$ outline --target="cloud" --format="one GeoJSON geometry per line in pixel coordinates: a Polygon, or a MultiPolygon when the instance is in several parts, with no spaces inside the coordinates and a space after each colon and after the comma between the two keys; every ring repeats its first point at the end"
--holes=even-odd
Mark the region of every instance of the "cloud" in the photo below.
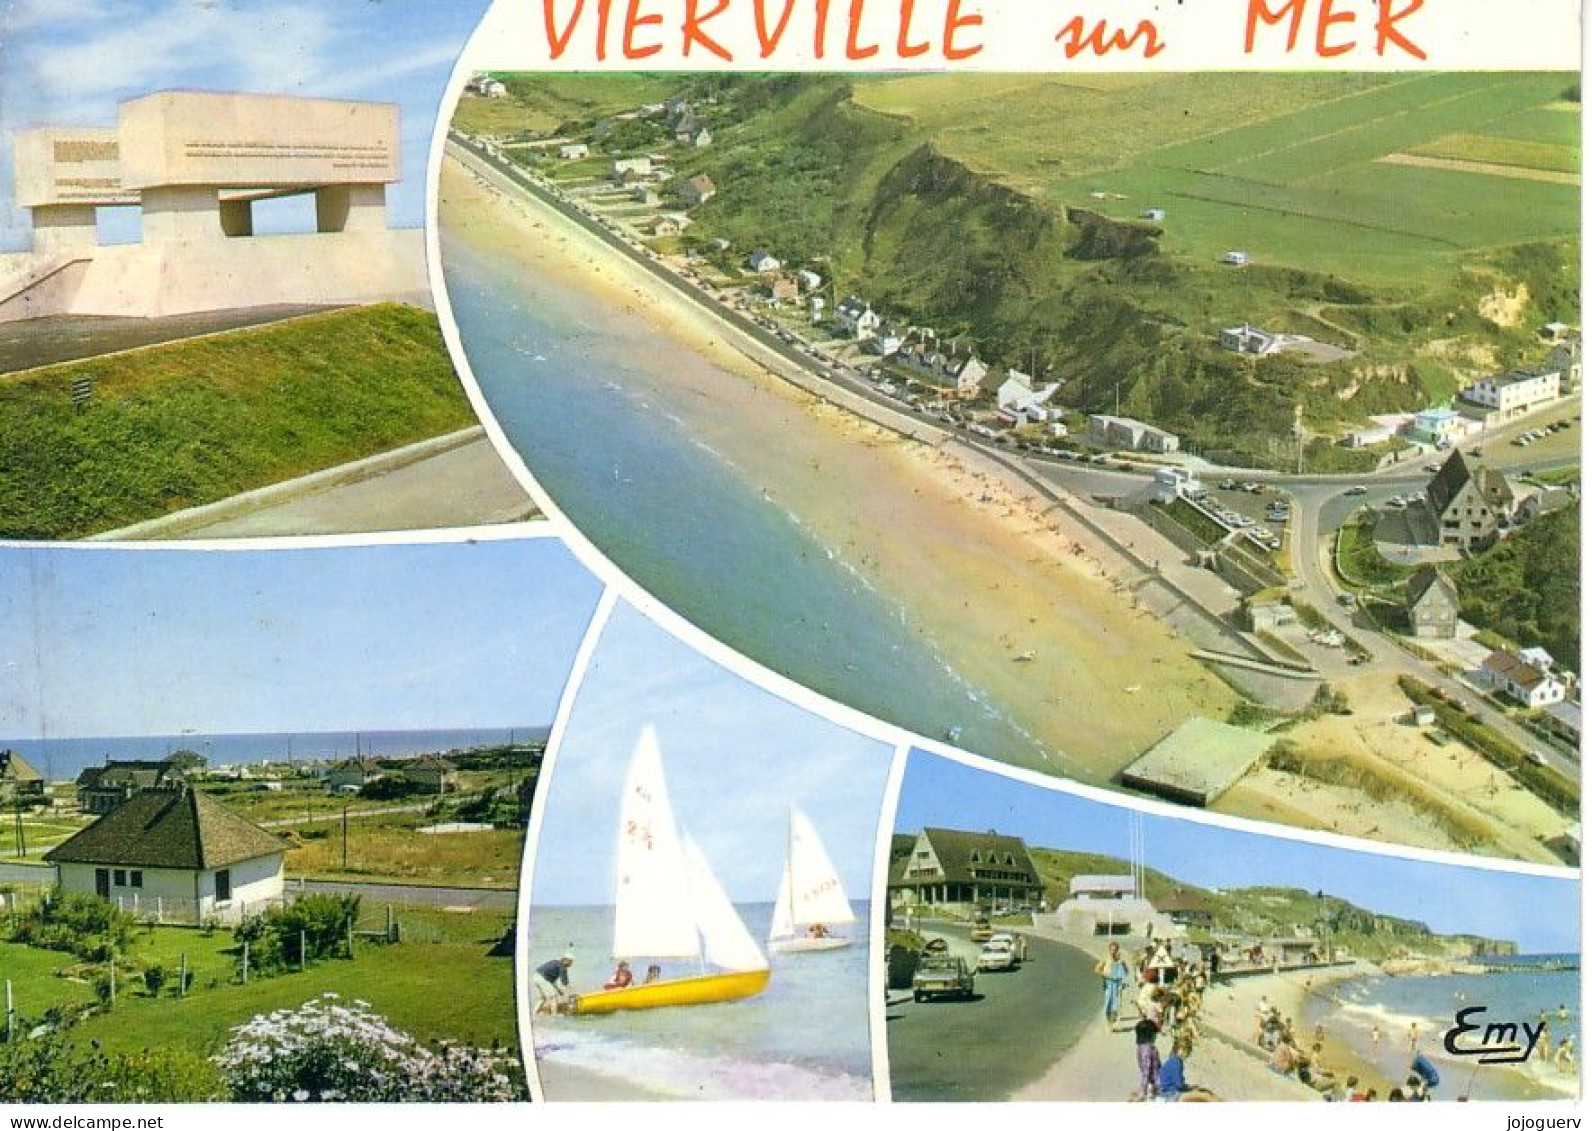
{"type": "Polygon", "coordinates": [[[13,0],[0,6],[0,40],[23,31],[33,32],[43,28],[80,26],[84,21],[96,21],[113,17],[103,0],[13,0]]]}
{"type": "Polygon", "coordinates": [[[142,17],[94,27],[88,34],[65,41],[43,41],[27,53],[26,71],[41,88],[43,102],[97,105],[136,93],[188,84],[293,93],[336,72],[328,53],[338,28],[322,9],[303,4],[272,5],[268,8],[230,9],[183,0],[170,1],[145,11],[142,17]]]}

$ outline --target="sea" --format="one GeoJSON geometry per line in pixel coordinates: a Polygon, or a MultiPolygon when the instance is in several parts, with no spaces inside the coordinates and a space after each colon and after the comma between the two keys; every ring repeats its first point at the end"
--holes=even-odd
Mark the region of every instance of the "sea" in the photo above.
{"type": "Polygon", "coordinates": [[[227,734],[190,733],[133,737],[105,737],[42,739],[0,737],[0,749],[13,749],[51,781],[72,781],[83,768],[101,765],[108,759],[160,759],[179,749],[193,750],[206,758],[212,768],[230,765],[338,760],[359,752],[378,757],[403,756],[464,750],[514,741],[545,740],[549,728],[545,725],[508,729],[444,729],[440,730],[227,734]]]}
{"type": "Polygon", "coordinates": [[[709,634],[808,688],[920,733],[1001,757],[1039,756],[1039,744],[983,691],[963,678],[923,633],[906,606],[881,593],[836,547],[827,546],[793,513],[657,401],[650,374],[686,348],[661,337],[650,356],[636,356],[615,343],[604,327],[605,312],[565,286],[479,250],[443,226],[444,267],[450,298],[469,361],[495,416],[544,489],[584,534],[633,580],[709,634]]]}
{"type": "MultiPolygon", "coordinates": [[[[535,1056],[548,1076],[561,1064],[662,1095],[719,1100],[870,1100],[873,1092],[868,1000],[868,905],[854,901],[858,921],[838,930],[856,937],[855,945],[834,951],[771,956],[771,981],[763,994],[736,1002],[582,1017],[541,1015],[533,1018],[535,1056]]],[[[614,968],[610,955],[612,907],[549,907],[533,909],[528,941],[531,964],[537,965],[568,950],[576,956],[570,987],[577,992],[600,987],[614,968]]],[[[736,905],[755,938],[766,938],[774,909],[770,903],[736,905]]],[[[675,971],[665,962],[665,978],[675,971]]]]}
{"type": "MultiPolygon", "coordinates": [[[[1552,1055],[1562,1037],[1573,1036],[1578,1061],[1580,1054],[1580,970],[1523,970],[1504,973],[1380,976],[1349,980],[1335,985],[1339,1004],[1317,999],[1306,1013],[1308,1026],[1320,1024],[1342,1038],[1396,1081],[1408,1076],[1410,1025],[1417,1024],[1421,1035],[1418,1049],[1437,1065],[1443,1080],[1435,1093],[1438,1099],[1454,1099],[1463,1094],[1475,1100],[1560,1099],[1576,1094],[1578,1073],[1560,1073],[1552,1063],[1552,1055]],[[1443,1035],[1455,1026],[1458,1010],[1484,1005],[1487,1013],[1469,1015],[1467,1023],[1525,1022],[1535,1025],[1544,1014],[1549,1022],[1547,1060],[1539,1060],[1535,1052],[1527,1063],[1480,1065],[1476,1060],[1453,1056],[1443,1049],[1443,1035]],[[1372,1028],[1380,1028],[1382,1036],[1373,1054],[1372,1028]]],[[[1543,959],[1579,963],[1576,955],[1530,955],[1513,960],[1524,968],[1543,959]]],[[[1469,1033],[1461,1043],[1468,1047],[1479,1042],[1481,1033],[1469,1033]]]]}

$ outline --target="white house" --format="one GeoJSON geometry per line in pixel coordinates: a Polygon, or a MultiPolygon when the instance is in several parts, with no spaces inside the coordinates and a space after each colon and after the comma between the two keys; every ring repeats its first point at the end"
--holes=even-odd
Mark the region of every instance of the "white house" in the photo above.
{"type": "Polygon", "coordinates": [[[1537,373],[1516,370],[1508,373],[1485,378],[1462,390],[1461,397],[1472,404],[1493,410],[1500,420],[1522,415],[1555,399],[1560,395],[1561,374],[1554,370],[1537,373]]]}
{"type": "Polygon", "coordinates": [[[996,402],[998,410],[1009,419],[1018,422],[1044,423],[1050,419],[1051,411],[1046,405],[1060,387],[1060,383],[1052,383],[1035,390],[1031,376],[1014,369],[1007,369],[1005,378],[996,390],[996,402]]]}
{"type": "Polygon", "coordinates": [[[64,892],[97,895],[131,912],[149,914],[165,919],[197,922],[213,917],[232,924],[281,900],[284,892],[283,864],[287,843],[196,790],[183,786],[141,791],[44,855],[55,866],[57,882],[64,892]]]}
{"type": "Polygon", "coordinates": [[[793,274],[801,286],[805,291],[817,291],[823,284],[823,277],[808,269],[797,269],[793,274]]]}
{"type": "Polygon", "coordinates": [[[782,262],[772,255],[762,250],[757,250],[750,255],[746,261],[749,268],[758,274],[771,274],[778,273],[783,267],[782,262]]]}
{"type": "Polygon", "coordinates": [[[856,340],[861,341],[873,336],[882,324],[882,318],[863,300],[855,296],[848,296],[835,307],[835,320],[840,329],[856,340]]]}
{"type": "Polygon", "coordinates": [[[1090,415],[1090,437],[1093,443],[1113,448],[1169,454],[1179,450],[1179,438],[1174,434],[1133,419],[1103,414],[1090,415]]]}
{"type": "Polygon", "coordinates": [[[654,171],[652,159],[648,156],[615,159],[612,164],[612,175],[615,180],[621,180],[629,174],[639,177],[647,177],[652,175],[654,171]]]}
{"type": "Polygon", "coordinates": [[[1489,656],[1478,673],[1478,682],[1491,689],[1501,691],[1529,708],[1542,708],[1564,701],[1566,694],[1565,684],[1551,672],[1551,656],[1547,670],[1522,654],[1499,650],[1489,656]]]}

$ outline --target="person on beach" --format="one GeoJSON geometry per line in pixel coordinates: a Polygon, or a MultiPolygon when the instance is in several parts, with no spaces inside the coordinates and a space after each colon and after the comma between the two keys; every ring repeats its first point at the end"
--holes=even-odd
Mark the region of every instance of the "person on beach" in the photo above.
{"type": "Polygon", "coordinates": [[[1269,1058],[1268,1065],[1271,1071],[1279,1075],[1290,1076],[1295,1075],[1299,1062],[1299,1053],[1290,1040],[1285,1037],[1280,1037],[1269,1058]]]}
{"type": "Polygon", "coordinates": [[[1113,942],[1109,945],[1107,954],[1097,966],[1096,972],[1102,979],[1104,1002],[1104,1015],[1107,1025],[1115,1025],[1120,1011],[1121,995],[1129,976],[1128,966],[1121,957],[1119,944],[1113,942]]]}
{"type": "Polygon", "coordinates": [[[1416,1054],[1418,1047],[1420,1032],[1420,1028],[1418,1022],[1412,1022],[1409,1031],[1409,1040],[1410,1054],[1412,1057],[1416,1054]]]}
{"type": "Polygon", "coordinates": [[[1370,1039],[1373,1060],[1378,1054],[1382,1037],[1382,1033],[1379,1026],[1373,1026],[1370,1035],[1370,1039]]]}
{"type": "Polygon", "coordinates": [[[1359,1081],[1357,1076],[1350,1075],[1345,1082],[1345,1090],[1347,1094],[1347,1102],[1366,1102],[1367,1094],[1359,1090],[1359,1081]]]}
{"type": "Polygon", "coordinates": [[[557,1012],[570,1000],[568,970],[574,963],[573,953],[566,952],[559,957],[543,963],[533,973],[532,982],[538,996],[538,1002],[535,1012],[539,1014],[552,1014],[557,1012]]]}
{"type": "Polygon", "coordinates": [[[1185,1065],[1193,1050],[1192,1043],[1185,1041],[1175,1041],[1169,1056],[1162,1066],[1158,1083],[1160,1099],[1166,1102],[1207,1102],[1218,1098],[1207,1088],[1189,1084],[1186,1079],[1185,1065]]]}
{"type": "Polygon", "coordinates": [[[1162,1066],[1156,1042],[1161,1028],[1153,1018],[1141,1017],[1134,1027],[1134,1034],[1139,1081],[1138,1099],[1143,1100],[1153,1099],[1158,1095],[1160,1076],[1162,1066]]]}

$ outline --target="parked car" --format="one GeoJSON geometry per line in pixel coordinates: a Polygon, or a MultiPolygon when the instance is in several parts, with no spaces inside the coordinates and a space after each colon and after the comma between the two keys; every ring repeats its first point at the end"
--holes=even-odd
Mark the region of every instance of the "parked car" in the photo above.
{"type": "Polygon", "coordinates": [[[973,996],[975,973],[960,956],[948,954],[933,954],[925,953],[920,959],[912,980],[913,997],[915,1002],[921,1002],[934,997],[950,997],[968,999],[973,996]]]}
{"type": "Polygon", "coordinates": [[[1017,964],[1014,946],[1009,936],[996,936],[983,946],[977,962],[978,972],[993,971],[1009,971],[1015,969],[1017,964]]]}

